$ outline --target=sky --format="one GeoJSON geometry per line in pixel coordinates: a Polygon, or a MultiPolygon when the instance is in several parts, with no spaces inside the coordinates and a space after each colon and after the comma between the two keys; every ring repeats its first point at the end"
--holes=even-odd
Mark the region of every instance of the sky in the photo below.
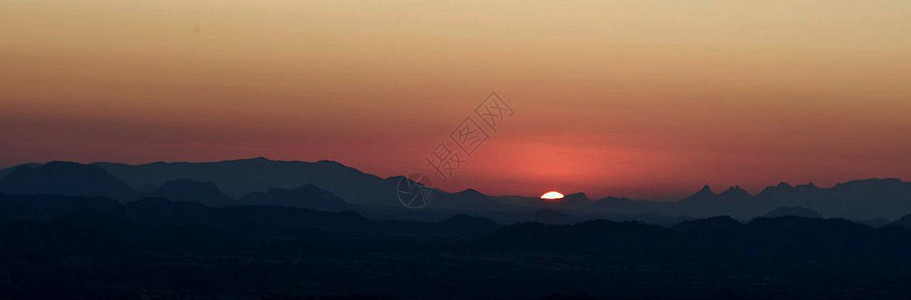
{"type": "Polygon", "coordinates": [[[0,0],[0,166],[56,160],[143,163],[159,161],[214,161],[259,156],[284,160],[334,160],[383,177],[418,172],[433,173],[424,160],[494,90],[515,112],[444,182],[436,178],[438,188],[455,191],[471,187],[489,194],[538,195],[549,190],[673,201],[710,183],[718,192],[736,184],[754,192],[783,181],[826,186],[852,179],[878,177],[911,178],[911,38],[911,1],[340,1],[263,0],[259,1],[116,1],[0,0]]]}

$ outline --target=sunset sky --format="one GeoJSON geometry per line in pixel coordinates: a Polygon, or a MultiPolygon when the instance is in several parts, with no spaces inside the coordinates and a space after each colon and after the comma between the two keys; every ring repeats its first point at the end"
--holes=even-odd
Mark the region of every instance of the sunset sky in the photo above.
{"type": "Polygon", "coordinates": [[[335,160],[381,177],[429,171],[423,158],[493,90],[516,111],[442,188],[453,191],[471,187],[490,194],[538,195],[547,190],[670,200],[710,184],[720,191],[736,183],[753,192],[782,181],[827,186],[845,180],[874,177],[911,178],[911,1],[302,1],[298,0],[142,1],[0,0],[0,167],[53,160],[143,163],[158,161],[210,161],[262,156],[282,160],[335,160]]]}

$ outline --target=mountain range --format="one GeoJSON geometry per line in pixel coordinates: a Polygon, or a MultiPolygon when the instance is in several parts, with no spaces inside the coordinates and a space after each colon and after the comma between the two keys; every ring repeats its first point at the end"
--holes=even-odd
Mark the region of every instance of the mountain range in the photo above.
{"type": "Polygon", "coordinates": [[[396,177],[382,179],[333,162],[280,162],[258,159],[217,163],[157,164],[153,167],[55,162],[0,170],[0,230],[0,299],[503,299],[868,299],[901,299],[911,292],[907,284],[911,269],[911,214],[894,220],[906,203],[907,183],[888,179],[858,180],[826,188],[781,184],[755,196],[736,186],[718,194],[708,186],[678,202],[664,203],[613,197],[591,199],[583,193],[567,194],[563,201],[546,202],[530,197],[486,195],[473,189],[452,193],[437,191],[431,204],[421,209],[405,208],[394,198],[396,177]],[[831,216],[865,204],[872,208],[858,210],[866,222],[855,222],[831,216]],[[270,173],[270,166],[279,166],[282,172],[270,173]],[[356,196],[352,202],[340,195],[356,196]]]}
{"type": "MultiPolygon", "coordinates": [[[[841,219],[826,219],[786,216],[741,222],[726,216],[685,221],[669,226],[601,220],[564,224],[523,223],[499,224],[487,219],[460,214],[438,222],[390,221],[373,220],[353,211],[332,212],[266,205],[212,207],[195,202],[175,201],[154,197],[124,203],[107,197],[0,194],[0,295],[1,299],[142,299],[146,298],[221,299],[538,299],[899,299],[908,295],[907,277],[911,272],[911,232],[907,217],[889,227],[875,228],[841,219]],[[416,278],[435,284],[419,284],[403,279],[416,278]],[[547,296],[552,293],[587,296],[547,296]]],[[[552,208],[536,212],[547,217],[565,217],[564,213],[552,208]]]]}
{"type": "Polygon", "coordinates": [[[754,196],[736,185],[718,194],[708,185],[690,196],[675,202],[658,202],[615,197],[589,199],[584,193],[568,194],[562,201],[550,203],[531,197],[486,195],[472,189],[459,192],[435,191],[432,201],[420,211],[403,208],[396,197],[396,184],[402,177],[382,178],[333,161],[304,162],[298,161],[277,161],[264,158],[253,158],[233,161],[190,163],[186,162],[170,163],[161,162],[139,165],[112,163],[81,164],[66,162],[51,162],[44,164],[28,164],[0,170],[0,192],[11,194],[53,194],[79,196],[101,196],[129,202],[149,197],[161,197],[176,201],[194,201],[215,207],[238,205],[265,204],[335,211],[356,210],[388,217],[441,214],[437,219],[461,212],[492,215],[503,214],[520,214],[529,218],[557,218],[553,215],[541,215],[542,209],[552,210],[572,217],[573,221],[602,216],[624,217],[642,215],[700,218],[725,215],[741,220],[762,216],[781,208],[802,207],[820,216],[864,220],[881,218],[894,220],[911,213],[911,184],[897,179],[871,179],[848,181],[829,188],[821,188],[811,183],[795,186],[785,183],[769,187],[754,196]]]}

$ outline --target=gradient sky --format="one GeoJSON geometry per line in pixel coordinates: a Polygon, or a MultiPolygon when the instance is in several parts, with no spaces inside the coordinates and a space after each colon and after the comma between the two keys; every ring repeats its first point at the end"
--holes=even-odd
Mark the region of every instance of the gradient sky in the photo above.
{"type": "Polygon", "coordinates": [[[886,1],[584,1],[138,1],[0,0],[0,166],[51,160],[145,162],[162,161],[208,161],[260,156],[288,160],[336,160],[382,177],[427,170],[423,159],[490,91],[496,91],[515,109],[515,114],[442,188],[454,191],[472,186],[486,193],[536,195],[548,190],[669,200],[710,184],[719,191],[737,183],[752,191],[780,182],[830,184],[850,179],[874,177],[911,177],[911,1],[886,1]]]}

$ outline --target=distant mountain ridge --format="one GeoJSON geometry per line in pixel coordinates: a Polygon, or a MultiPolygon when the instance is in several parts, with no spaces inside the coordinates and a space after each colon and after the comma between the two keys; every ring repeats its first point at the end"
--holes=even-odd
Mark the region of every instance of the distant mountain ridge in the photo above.
{"type": "Polygon", "coordinates": [[[154,191],[143,196],[150,197],[159,197],[167,199],[171,201],[180,202],[191,201],[214,207],[220,207],[238,204],[233,198],[223,193],[213,184],[209,182],[204,182],[182,179],[165,182],[154,191]]]}
{"type": "Polygon", "coordinates": [[[394,197],[395,185],[381,178],[332,161],[307,162],[295,161],[275,161],[260,157],[256,158],[229,161],[196,163],[186,162],[167,163],[161,162],[139,165],[131,165],[115,163],[93,163],[92,165],[105,169],[135,187],[150,186],[158,186],[172,180],[181,179],[213,183],[217,188],[233,198],[240,198],[254,192],[267,192],[272,188],[295,189],[307,184],[313,184],[332,193],[350,203],[381,205],[398,205],[398,201],[394,197]]]}
{"type": "Polygon", "coordinates": [[[793,207],[782,207],[774,210],[770,212],[763,216],[764,217],[769,218],[789,216],[792,216],[808,218],[822,218],[822,216],[817,212],[807,208],[798,206],[793,207]]]}
{"type": "MultiPolygon", "coordinates": [[[[865,179],[840,183],[830,188],[821,188],[812,183],[794,186],[785,182],[769,187],[754,196],[737,185],[717,194],[707,185],[694,194],[679,201],[670,203],[612,197],[592,200],[582,193],[569,194],[562,202],[546,203],[534,197],[508,196],[490,196],[471,189],[455,193],[437,191],[425,209],[444,209],[456,211],[498,211],[529,214],[540,209],[557,209],[562,213],[576,215],[647,215],[686,216],[695,218],[728,215],[740,220],[754,219],[780,207],[802,207],[828,217],[864,220],[884,218],[894,220],[911,212],[911,184],[897,179],[865,179]]],[[[98,169],[105,170],[114,176],[89,176],[73,181],[87,183],[85,178],[96,178],[98,183],[69,185],[65,187],[58,183],[55,189],[63,194],[94,196],[112,196],[123,198],[122,194],[136,194],[130,190],[147,187],[161,187],[174,180],[187,180],[195,182],[209,182],[229,197],[239,200],[252,193],[268,194],[271,189],[295,190],[309,184],[329,192],[345,202],[361,207],[401,207],[395,192],[396,184],[402,177],[381,178],[333,161],[304,162],[298,161],[275,161],[264,158],[255,158],[229,161],[193,163],[186,162],[133,165],[110,163],[95,163],[87,166],[95,167],[87,173],[98,173],[98,169]],[[99,194],[101,186],[115,186],[114,195],[99,194]],[[71,190],[80,185],[95,186],[91,192],[71,190]],[[115,183],[111,178],[127,183],[126,187],[115,183]]],[[[18,167],[0,180],[0,191],[35,193],[40,191],[34,183],[28,185],[18,167]]],[[[51,165],[51,169],[59,168],[61,163],[23,167],[23,170],[43,169],[51,165]]],[[[39,176],[40,172],[28,176],[39,176]]]]}
{"type": "Polygon", "coordinates": [[[280,188],[274,188],[265,193],[259,192],[253,192],[241,198],[236,202],[242,205],[268,205],[292,207],[304,208],[325,211],[337,211],[354,210],[354,207],[338,197],[327,191],[321,189],[312,184],[307,184],[299,188],[291,190],[280,188]]]}
{"type": "Polygon", "coordinates": [[[0,255],[5,273],[0,299],[142,299],[147,297],[122,291],[156,291],[147,298],[248,298],[290,289],[287,299],[326,299],[435,299],[442,295],[454,299],[518,298],[533,299],[900,299],[908,297],[907,275],[911,269],[911,230],[900,225],[875,228],[845,220],[792,217],[760,218],[747,222],[722,217],[685,221],[669,226],[599,220],[560,225],[529,222],[505,225],[467,214],[452,216],[440,222],[376,221],[354,212],[331,212],[261,205],[214,208],[194,202],[173,202],[158,197],[123,203],[101,197],[0,194],[0,255]],[[553,292],[555,287],[566,287],[560,291],[584,292],[586,297],[537,297],[553,292]],[[424,288],[402,278],[423,278],[429,288],[415,295],[414,288],[424,288]],[[340,292],[363,292],[381,295],[325,297],[340,292]],[[728,290],[760,290],[760,294],[731,294],[719,293],[728,290]],[[371,275],[359,284],[338,283],[345,278],[361,278],[371,275]],[[112,286],[111,290],[88,290],[95,285],[112,286]],[[378,292],[376,286],[393,287],[378,292]],[[665,297],[673,293],[685,297],[665,297]]]}
{"type": "Polygon", "coordinates": [[[0,178],[0,192],[10,194],[49,194],[75,196],[100,196],[125,201],[138,200],[138,194],[128,184],[101,168],[94,166],[75,163],[54,161],[41,165],[30,164],[12,168],[5,177],[0,178]]]}
{"type": "Polygon", "coordinates": [[[856,219],[884,218],[895,219],[911,212],[911,184],[897,179],[865,179],[840,183],[830,188],[820,188],[813,184],[793,186],[786,183],[764,189],[760,194],[753,195],[740,188],[735,186],[720,194],[716,194],[707,186],[691,196],[677,202],[666,203],[619,201],[615,198],[607,198],[596,201],[597,211],[605,211],[628,214],[649,213],[686,215],[699,218],[723,215],[728,215],[744,220],[759,216],[780,207],[803,207],[829,217],[856,219]]]}

